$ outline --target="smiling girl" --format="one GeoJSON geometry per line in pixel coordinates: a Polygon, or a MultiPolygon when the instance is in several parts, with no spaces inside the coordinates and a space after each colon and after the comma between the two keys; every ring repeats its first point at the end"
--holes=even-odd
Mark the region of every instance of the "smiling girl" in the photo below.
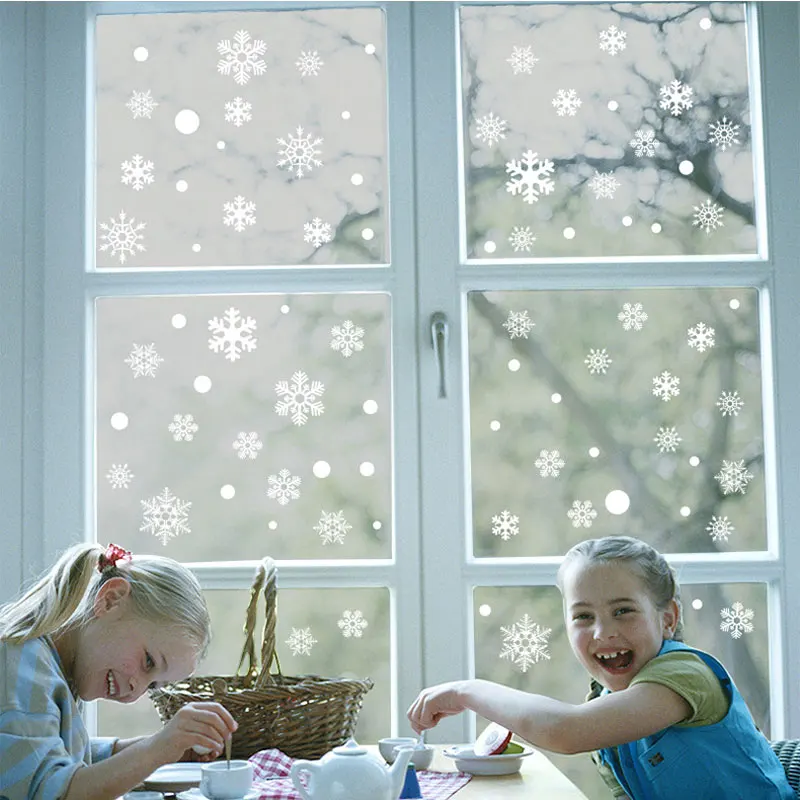
{"type": "Polygon", "coordinates": [[[17,600],[0,608],[0,797],[9,800],[112,800],[133,788],[161,765],[190,757],[194,746],[210,751],[202,760],[217,758],[237,724],[227,710],[217,703],[194,703],[183,706],[161,730],[151,736],[132,739],[89,739],[81,714],[83,701],[106,699],[129,704],[141,697],[147,689],[190,676],[209,644],[210,622],[202,590],[191,572],[174,560],[157,556],[133,556],[119,547],[84,544],[71,547],[43,577],[17,600]]]}
{"type": "Polygon", "coordinates": [[[455,681],[423,690],[407,712],[416,732],[434,727],[442,717],[470,710],[509,729],[542,749],[568,754],[591,752],[603,778],[616,797],[634,800],[677,800],[681,798],[791,800],[795,795],[778,760],[754,722],[738,690],[724,667],[713,656],[683,643],[679,588],[667,560],[646,543],[629,537],[609,537],[582,542],[569,550],[558,572],[568,635],[574,654],[592,678],[591,702],[575,705],[482,680],[455,681]]]}

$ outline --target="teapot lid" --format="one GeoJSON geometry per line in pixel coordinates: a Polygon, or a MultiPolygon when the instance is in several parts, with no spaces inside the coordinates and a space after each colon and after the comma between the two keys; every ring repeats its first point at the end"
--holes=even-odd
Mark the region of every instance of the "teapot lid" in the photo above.
{"type": "Polygon", "coordinates": [[[334,748],[333,752],[338,755],[352,756],[355,755],[363,755],[367,753],[366,749],[358,744],[353,738],[349,738],[345,744],[334,748]]]}

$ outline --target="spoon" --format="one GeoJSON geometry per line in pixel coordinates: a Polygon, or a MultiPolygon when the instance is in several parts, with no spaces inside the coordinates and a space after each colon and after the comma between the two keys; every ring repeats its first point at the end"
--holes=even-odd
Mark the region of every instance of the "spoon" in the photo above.
{"type": "Polygon", "coordinates": [[[232,735],[226,738],[225,748],[226,752],[227,770],[230,770],[231,754],[232,735]]]}
{"type": "Polygon", "coordinates": [[[425,730],[419,733],[417,742],[416,749],[420,749],[425,747],[425,730]]]}

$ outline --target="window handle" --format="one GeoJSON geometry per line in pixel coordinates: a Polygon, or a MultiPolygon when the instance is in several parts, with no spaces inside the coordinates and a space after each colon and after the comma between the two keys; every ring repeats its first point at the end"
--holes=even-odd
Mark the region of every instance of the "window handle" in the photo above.
{"type": "Polygon", "coordinates": [[[431,317],[431,336],[432,344],[437,361],[439,377],[439,383],[438,398],[447,398],[447,351],[449,335],[449,328],[446,316],[443,312],[436,312],[431,317]]]}

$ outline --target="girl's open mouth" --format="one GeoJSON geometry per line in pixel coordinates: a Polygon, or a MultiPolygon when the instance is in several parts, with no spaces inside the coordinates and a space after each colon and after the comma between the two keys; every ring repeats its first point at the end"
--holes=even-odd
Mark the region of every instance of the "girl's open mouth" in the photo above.
{"type": "Polygon", "coordinates": [[[617,674],[623,672],[630,667],[634,659],[634,655],[632,651],[628,649],[622,649],[611,653],[597,654],[593,657],[605,670],[613,674],[617,674]]]}

